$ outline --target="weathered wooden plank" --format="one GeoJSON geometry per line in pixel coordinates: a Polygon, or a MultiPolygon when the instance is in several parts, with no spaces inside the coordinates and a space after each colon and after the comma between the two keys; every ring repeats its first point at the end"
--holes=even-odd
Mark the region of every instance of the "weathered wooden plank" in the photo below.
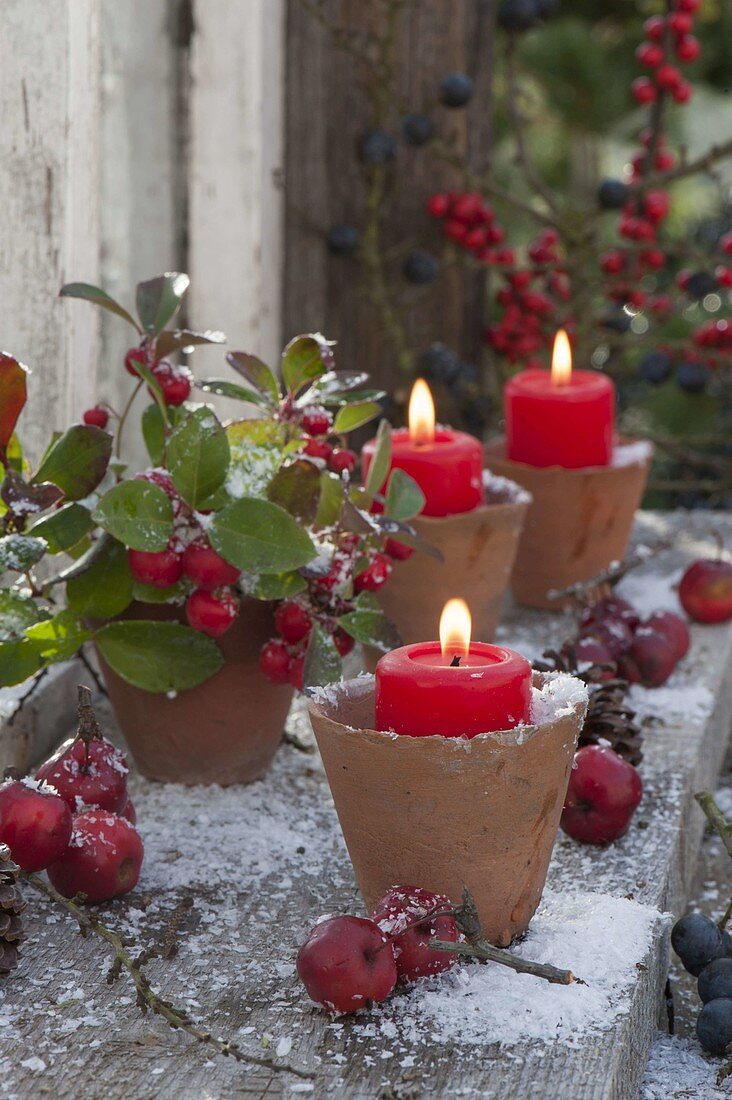
{"type": "Polygon", "coordinates": [[[99,121],[99,6],[92,0],[5,0],[2,6],[0,109],[0,206],[3,212],[3,243],[0,252],[0,298],[2,312],[3,346],[34,368],[31,411],[26,413],[20,429],[30,455],[36,459],[45,447],[50,429],[64,427],[87,407],[94,383],[98,353],[98,323],[93,311],[79,303],[59,302],[56,296],[63,281],[82,278],[94,281],[99,271],[98,133],[99,121]]]}
{"type": "MultiPolygon", "coordinates": [[[[193,35],[191,39],[189,197],[189,268],[192,278],[188,320],[196,327],[215,327],[227,332],[230,347],[247,349],[270,361],[280,351],[282,240],[281,216],[282,198],[275,179],[282,165],[283,0],[250,0],[245,4],[232,4],[225,0],[201,0],[193,5],[193,35]]],[[[196,358],[209,369],[220,364],[221,351],[198,351],[196,358]]]]}
{"type": "MultiPolygon", "coordinates": [[[[557,1017],[557,1041],[516,1041],[514,1032],[547,1015],[547,986],[519,988],[510,974],[502,988],[520,1023],[507,1018],[504,1042],[485,1008],[503,1011],[500,998],[480,1004],[481,983],[497,981],[495,968],[472,968],[469,979],[446,995],[444,978],[432,988],[438,1010],[450,1013],[448,1027],[430,1014],[427,987],[360,1018],[332,1021],[308,1005],[293,974],[294,954],[306,928],[322,912],[359,911],[351,870],[318,760],[285,747],[264,782],[227,791],[173,788],[133,780],[133,792],[148,853],[141,885],[128,900],[106,906],[105,919],[125,929],[143,946],[158,939],[165,914],[187,892],[195,897],[195,908],[182,929],[180,953],[173,962],[152,962],[149,973],[168,995],[255,1054],[266,1050],[316,1073],[313,1095],[356,1097],[480,1096],[495,1100],[630,1100],[637,1097],[666,968],[668,947],[654,920],[664,908],[679,909],[688,890],[703,822],[692,792],[714,780],[727,743],[732,711],[732,626],[695,629],[691,653],[666,687],[655,692],[633,689],[640,712],[659,719],[645,729],[644,801],[628,836],[607,850],[587,849],[561,837],[552,859],[545,912],[537,916],[523,950],[539,949],[544,934],[584,963],[588,989],[559,990],[568,999],[565,1024],[557,1017]],[[485,1042],[460,1040],[460,1026],[475,1011],[484,1012],[485,1042]],[[551,921],[576,927],[570,948],[551,921]],[[621,935],[624,920],[638,942],[621,935]],[[625,976],[612,988],[614,967],[625,976]],[[593,999],[607,992],[606,1009],[593,999]]],[[[34,897],[31,902],[30,933],[21,970],[0,988],[0,1022],[5,1026],[0,1058],[0,1093],[25,1098],[49,1086],[55,1095],[90,1100],[133,1094],[137,1098],[252,1095],[287,1096],[307,1082],[246,1068],[213,1056],[155,1021],[138,1017],[125,979],[110,989],[103,981],[105,963],[93,943],[75,936],[72,922],[56,918],[34,897]]],[[[645,541],[672,530],[680,534],[676,551],[625,581],[625,591],[647,609],[668,598],[682,562],[709,548],[707,516],[639,515],[635,536],[645,541]]],[[[562,641],[569,625],[562,616],[511,610],[501,636],[529,653],[562,641]]],[[[730,517],[719,518],[726,530],[732,530],[730,517]]]]}

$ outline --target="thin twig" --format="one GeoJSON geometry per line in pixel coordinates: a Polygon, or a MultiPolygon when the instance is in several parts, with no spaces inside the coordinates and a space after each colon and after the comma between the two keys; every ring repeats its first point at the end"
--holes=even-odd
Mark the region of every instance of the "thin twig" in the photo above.
{"type": "Polygon", "coordinates": [[[695,799],[704,813],[711,826],[721,839],[728,853],[732,859],[732,822],[728,821],[710,792],[702,791],[695,794],[695,799]]]}
{"type": "Polygon", "coordinates": [[[64,898],[48,883],[35,874],[23,871],[22,877],[32,887],[69,912],[78,923],[82,935],[94,934],[102,938],[113,949],[115,958],[114,970],[121,968],[127,971],[137,991],[137,1004],[143,1012],[149,1010],[163,1018],[174,1030],[182,1030],[198,1041],[211,1047],[223,1056],[230,1056],[239,1062],[258,1066],[274,1072],[283,1072],[305,1079],[311,1079],[314,1074],[286,1063],[278,1063],[271,1059],[248,1054],[232,1041],[218,1038],[196,1026],[185,1011],[168,1002],[152,989],[148,980],[126,949],[121,937],[71,899],[64,898]]]}
{"type": "Polygon", "coordinates": [[[631,191],[639,190],[641,186],[645,188],[649,186],[664,186],[691,175],[708,171],[716,162],[732,156],[732,139],[722,143],[713,145],[702,155],[691,161],[684,161],[674,168],[645,177],[641,182],[629,185],[631,191]]]}
{"type": "Polygon", "coordinates": [[[557,599],[571,597],[580,605],[586,603],[596,592],[615,585],[630,572],[669,549],[672,544],[671,540],[661,540],[650,546],[641,546],[634,552],[618,563],[613,563],[606,569],[586,581],[578,582],[559,590],[553,589],[548,592],[549,599],[557,599]]]}
{"type": "Polygon", "coordinates": [[[174,908],[167,920],[163,931],[162,944],[162,957],[166,959],[172,958],[178,952],[178,935],[181,926],[187,915],[193,907],[194,903],[193,897],[188,895],[183,897],[174,908]]]}

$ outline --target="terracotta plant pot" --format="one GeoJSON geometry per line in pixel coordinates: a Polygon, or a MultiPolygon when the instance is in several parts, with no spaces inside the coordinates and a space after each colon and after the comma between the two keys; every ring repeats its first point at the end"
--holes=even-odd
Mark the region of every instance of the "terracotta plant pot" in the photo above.
{"type": "Polygon", "coordinates": [[[549,706],[540,725],[478,736],[470,740],[438,736],[412,737],[374,731],[374,679],[368,675],[320,692],[310,704],[311,719],[358,884],[369,911],[391,886],[414,884],[459,899],[465,885],[472,891],[486,936],[493,944],[504,945],[526,930],[540,900],[563,805],[577,739],[587,706],[587,688],[572,677],[535,674],[534,684],[548,703],[546,692],[557,690],[557,706],[549,706]]]}
{"type": "MultiPolygon", "coordinates": [[[[112,671],[100,656],[100,664],[115,715],[139,772],[149,779],[188,784],[219,784],[250,783],[266,774],[280,742],[294,689],[269,683],[258,668],[259,651],[274,632],[271,606],[263,601],[243,601],[240,614],[232,628],[217,642],[225,658],[225,665],[207,681],[172,698],[134,688],[112,671]]],[[[184,621],[182,609],[166,605],[132,604],[124,618],[184,621]]]]}
{"type": "Polygon", "coordinates": [[[405,644],[436,638],[440,616],[445,603],[450,597],[459,596],[467,601],[473,617],[473,638],[482,641],[491,641],[500,617],[503,600],[507,590],[523,524],[531,499],[519,486],[488,475],[486,479],[486,503],[473,511],[446,517],[419,517],[409,522],[423,539],[442,553],[445,561],[439,561],[425,553],[417,551],[405,562],[396,562],[391,579],[378,597],[386,614],[396,625],[405,644]]]}
{"type": "Polygon", "coordinates": [[[551,598],[548,593],[591,578],[625,555],[635,514],[644,493],[653,452],[651,444],[622,440],[616,446],[614,464],[607,466],[572,470],[559,467],[540,468],[505,459],[505,443],[501,438],[486,445],[486,463],[494,473],[511,479],[529,491],[533,499],[526,518],[511,579],[511,587],[517,602],[531,607],[558,609],[569,604],[571,600],[551,598]]]}

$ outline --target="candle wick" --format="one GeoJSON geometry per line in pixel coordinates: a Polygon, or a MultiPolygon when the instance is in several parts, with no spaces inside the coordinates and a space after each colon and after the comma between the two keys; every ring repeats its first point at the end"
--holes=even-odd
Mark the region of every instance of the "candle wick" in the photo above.
{"type": "Polygon", "coordinates": [[[460,667],[460,655],[455,654],[452,659],[449,667],[460,667]]]}

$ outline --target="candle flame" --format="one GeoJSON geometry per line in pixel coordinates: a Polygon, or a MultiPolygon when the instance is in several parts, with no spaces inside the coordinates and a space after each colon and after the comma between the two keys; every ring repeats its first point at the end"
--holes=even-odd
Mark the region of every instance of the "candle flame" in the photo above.
{"type": "Polygon", "coordinates": [[[472,623],[470,611],[464,599],[452,598],[446,603],[441,615],[439,629],[441,649],[443,658],[467,657],[469,653],[472,623]]]}
{"type": "Polygon", "coordinates": [[[410,397],[408,411],[409,434],[411,442],[421,444],[434,442],[435,433],[435,405],[429,387],[423,379],[417,379],[413,386],[410,397]]]}
{"type": "Polygon", "coordinates": [[[556,335],[553,348],[551,371],[551,380],[554,385],[566,385],[571,381],[572,373],[572,355],[570,343],[567,333],[564,329],[559,329],[556,335]]]}

